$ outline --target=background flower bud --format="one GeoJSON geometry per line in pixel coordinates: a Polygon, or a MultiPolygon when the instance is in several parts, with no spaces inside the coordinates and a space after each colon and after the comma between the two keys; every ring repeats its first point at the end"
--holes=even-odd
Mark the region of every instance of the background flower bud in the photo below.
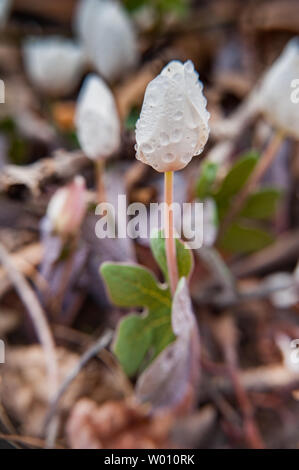
{"type": "Polygon", "coordinates": [[[63,188],[57,190],[51,199],[48,206],[47,212],[47,216],[50,223],[50,229],[61,236],[73,236],[77,234],[86,212],[87,207],[87,203],[85,195],[85,181],[81,176],[77,176],[72,183],[63,188]]]}
{"type": "Polygon", "coordinates": [[[58,37],[40,38],[31,38],[26,40],[23,46],[23,52],[25,68],[29,78],[39,90],[50,95],[57,96],[67,95],[73,92],[80,80],[85,66],[85,57],[82,48],[73,41],[57,36],[58,37]]]}
{"type": "Polygon", "coordinates": [[[129,17],[122,6],[118,2],[111,0],[107,1],[103,0],[81,0],[76,13],[75,22],[75,30],[81,40],[86,52],[97,71],[108,81],[112,81],[122,77],[125,72],[136,64],[138,59],[137,41],[134,29],[129,17]]]}
{"type": "Polygon", "coordinates": [[[206,109],[206,100],[202,92],[202,83],[198,80],[198,76],[191,61],[187,61],[184,65],[178,61],[172,61],[162,70],[161,74],[149,83],[146,90],[141,114],[136,126],[136,158],[151,166],[159,172],[173,171],[182,169],[189,163],[193,156],[201,153],[207,141],[209,133],[209,128],[208,124],[209,114],[206,109]]]}
{"type": "Polygon", "coordinates": [[[292,101],[291,96],[293,89],[291,86],[293,80],[299,78],[299,36],[290,41],[281,54],[265,75],[262,81],[259,92],[260,107],[261,111],[265,113],[267,117],[273,125],[284,131],[288,134],[298,139],[299,137],[299,127],[298,123],[299,109],[298,104],[292,101]]]}
{"type": "Polygon", "coordinates": [[[81,146],[85,154],[90,158],[95,159],[109,156],[118,149],[120,142],[120,124],[117,110],[113,95],[109,88],[104,81],[95,75],[89,75],[85,80],[78,99],[75,119],[78,137],[81,146]]]}

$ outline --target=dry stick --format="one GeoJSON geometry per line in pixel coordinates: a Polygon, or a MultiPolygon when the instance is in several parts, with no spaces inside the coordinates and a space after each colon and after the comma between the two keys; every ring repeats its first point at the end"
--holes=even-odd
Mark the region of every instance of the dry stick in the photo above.
{"type": "Polygon", "coordinates": [[[282,142],[284,138],[284,134],[280,131],[276,131],[269,144],[264,152],[260,158],[254,170],[235,201],[234,200],[234,204],[228,214],[225,218],[222,224],[219,232],[218,239],[221,239],[225,233],[227,229],[235,217],[242,209],[247,199],[250,194],[255,188],[258,183],[272,163],[282,142]]]}
{"type": "Polygon", "coordinates": [[[67,376],[60,386],[55,395],[52,401],[50,409],[46,417],[45,424],[45,428],[49,427],[55,415],[60,401],[62,397],[72,382],[77,376],[85,365],[94,357],[104,348],[108,345],[112,338],[113,333],[112,330],[106,330],[106,332],[85,352],[84,353],[75,366],[67,376]]]}
{"type": "Polygon", "coordinates": [[[58,372],[57,361],[55,351],[55,345],[53,337],[46,319],[46,316],[32,288],[21,272],[17,271],[11,257],[3,245],[0,242],[0,260],[17,292],[26,308],[31,318],[40,342],[44,350],[48,373],[49,387],[51,393],[55,393],[58,387],[58,372]]]}
{"type": "MultiPolygon", "coordinates": [[[[18,442],[21,444],[27,445],[28,446],[40,448],[44,448],[46,444],[44,440],[37,438],[29,436],[22,436],[11,434],[6,435],[1,433],[0,438],[9,442],[18,442]]],[[[64,447],[56,445],[57,450],[58,449],[64,449],[64,447]]]]}
{"type": "Polygon", "coordinates": [[[168,272],[170,284],[172,295],[174,295],[178,281],[178,275],[176,255],[176,248],[174,234],[173,209],[172,205],[173,203],[173,172],[169,171],[164,173],[164,189],[165,211],[165,231],[166,249],[166,253],[168,272]]]}
{"type": "Polygon", "coordinates": [[[236,355],[235,348],[231,345],[224,345],[223,349],[229,373],[240,408],[243,415],[244,423],[243,421],[244,431],[245,437],[250,448],[255,449],[262,449],[266,447],[261,436],[258,428],[256,423],[254,419],[254,411],[252,405],[242,384],[240,379],[238,367],[238,361],[236,355]]]}

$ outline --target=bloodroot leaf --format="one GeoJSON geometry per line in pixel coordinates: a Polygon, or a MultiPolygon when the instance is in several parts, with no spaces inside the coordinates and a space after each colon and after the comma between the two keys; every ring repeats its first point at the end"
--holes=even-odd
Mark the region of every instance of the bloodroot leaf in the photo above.
{"type": "Polygon", "coordinates": [[[173,408],[182,412],[192,408],[196,399],[196,393],[199,377],[199,334],[195,318],[192,309],[190,297],[188,291],[186,279],[182,278],[179,283],[176,293],[173,300],[172,313],[172,326],[177,339],[165,349],[157,358],[142,374],[139,378],[137,383],[136,390],[137,396],[141,402],[150,402],[154,410],[165,408],[173,408]]]}
{"type": "MultiPolygon", "coordinates": [[[[152,253],[162,272],[166,281],[168,282],[168,272],[166,254],[164,231],[162,230],[153,230],[150,241],[152,253]]],[[[183,277],[187,277],[191,276],[193,269],[193,262],[194,264],[193,255],[191,249],[182,241],[176,238],[175,242],[176,246],[177,262],[179,278],[183,277]]]]}

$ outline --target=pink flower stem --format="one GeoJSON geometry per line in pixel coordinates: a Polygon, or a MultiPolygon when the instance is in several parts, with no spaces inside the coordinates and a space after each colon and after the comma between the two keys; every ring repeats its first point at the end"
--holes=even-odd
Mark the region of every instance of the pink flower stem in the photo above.
{"type": "Polygon", "coordinates": [[[178,274],[176,254],[176,248],[174,234],[173,211],[173,172],[169,171],[164,173],[164,188],[165,210],[164,216],[165,218],[165,232],[166,254],[169,282],[172,295],[175,293],[178,281],[178,274]]]}

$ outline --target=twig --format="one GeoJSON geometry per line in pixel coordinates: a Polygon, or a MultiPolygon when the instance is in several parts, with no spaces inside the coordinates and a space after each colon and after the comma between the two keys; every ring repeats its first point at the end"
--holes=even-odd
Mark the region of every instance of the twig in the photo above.
{"type": "Polygon", "coordinates": [[[71,372],[67,376],[60,386],[55,395],[53,399],[45,421],[45,429],[49,428],[54,417],[56,415],[58,406],[61,399],[70,385],[80,372],[85,365],[104,348],[108,345],[112,338],[113,330],[106,330],[106,332],[93,344],[87,350],[82,356],[71,372]]]}
{"type": "Polygon", "coordinates": [[[88,166],[90,166],[90,160],[84,156],[82,152],[77,151],[75,152],[57,151],[52,158],[45,158],[26,166],[8,165],[3,168],[0,175],[0,193],[7,193],[13,186],[24,186],[30,191],[32,195],[38,197],[41,191],[41,188],[52,178],[58,178],[65,181],[70,179],[75,175],[79,173],[88,166]]]}
{"type": "Polygon", "coordinates": [[[58,387],[58,370],[54,339],[51,332],[44,312],[38,300],[36,295],[30,285],[21,272],[17,270],[11,257],[3,245],[0,242],[0,260],[17,292],[26,308],[31,318],[40,342],[44,350],[46,363],[48,372],[49,387],[51,392],[50,395],[54,394],[58,387]]]}
{"type": "MultiPolygon", "coordinates": [[[[30,436],[26,436],[12,435],[14,434],[8,435],[4,434],[0,434],[0,439],[7,440],[8,442],[12,441],[13,442],[17,442],[34,447],[41,448],[41,449],[45,447],[46,446],[46,442],[44,440],[36,438],[30,436]]],[[[56,448],[60,449],[64,449],[64,447],[62,446],[56,445],[56,448]]]]}
{"type": "Polygon", "coordinates": [[[244,205],[248,197],[252,192],[267,170],[273,161],[277,154],[277,152],[283,140],[284,135],[281,131],[276,131],[265,151],[260,158],[255,168],[241,191],[238,196],[224,220],[221,225],[218,236],[218,239],[221,239],[225,233],[227,229],[235,217],[240,212],[244,205]]]}

